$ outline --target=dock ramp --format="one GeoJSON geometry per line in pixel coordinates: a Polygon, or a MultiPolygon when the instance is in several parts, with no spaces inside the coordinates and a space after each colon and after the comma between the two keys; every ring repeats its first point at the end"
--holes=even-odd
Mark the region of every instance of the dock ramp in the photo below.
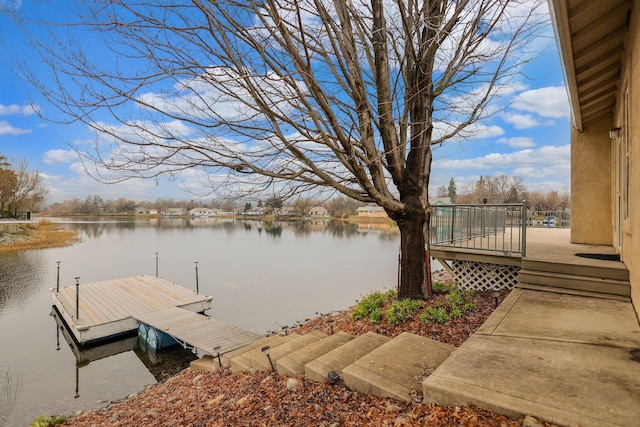
{"type": "Polygon", "coordinates": [[[163,348],[163,342],[167,339],[164,335],[166,334],[186,348],[194,348],[210,355],[223,354],[252,343],[265,337],[258,334],[226,323],[218,320],[177,307],[172,307],[156,311],[132,316],[143,325],[138,330],[147,335],[146,340],[148,344],[154,348],[163,348]]]}

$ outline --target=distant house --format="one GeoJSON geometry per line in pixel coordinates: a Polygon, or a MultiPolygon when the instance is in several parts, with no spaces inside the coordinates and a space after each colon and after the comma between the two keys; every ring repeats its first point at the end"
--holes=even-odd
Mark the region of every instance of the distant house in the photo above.
{"type": "Polygon", "coordinates": [[[192,217],[204,217],[213,216],[215,212],[211,209],[207,208],[198,207],[190,210],[189,213],[192,217]]]}
{"type": "Polygon", "coordinates": [[[137,207],[135,211],[135,214],[140,215],[145,215],[150,213],[149,209],[143,208],[141,207],[137,207]]]}
{"type": "Polygon", "coordinates": [[[281,217],[291,217],[296,216],[297,213],[295,208],[291,206],[282,206],[284,207],[274,210],[274,214],[275,214],[281,217]]]}
{"type": "Polygon", "coordinates": [[[317,206],[312,208],[311,208],[309,212],[309,215],[313,217],[325,217],[329,216],[327,209],[321,206],[317,206]]]}
{"type": "Polygon", "coordinates": [[[162,211],[162,215],[165,216],[181,216],[185,215],[186,211],[184,208],[167,208],[162,211]]]}
{"type": "Polygon", "coordinates": [[[376,206],[366,206],[364,207],[359,207],[356,211],[358,217],[376,217],[380,218],[389,217],[385,211],[382,207],[376,206]]]}
{"type": "Polygon", "coordinates": [[[151,215],[158,215],[158,210],[156,209],[150,209],[148,213],[151,215]]]}
{"type": "Polygon", "coordinates": [[[435,197],[433,198],[429,198],[429,204],[433,206],[436,206],[449,205],[453,204],[450,198],[448,197],[435,197]]]}

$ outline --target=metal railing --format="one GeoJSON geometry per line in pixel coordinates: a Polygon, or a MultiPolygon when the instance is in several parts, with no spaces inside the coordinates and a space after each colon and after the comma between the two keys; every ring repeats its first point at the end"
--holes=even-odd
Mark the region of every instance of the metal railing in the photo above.
{"type": "Polygon", "coordinates": [[[518,204],[489,204],[467,205],[444,205],[432,206],[432,211],[430,225],[430,247],[436,247],[461,248],[503,253],[507,255],[515,255],[526,256],[526,231],[527,221],[522,219],[527,218],[526,202],[518,204]]]}

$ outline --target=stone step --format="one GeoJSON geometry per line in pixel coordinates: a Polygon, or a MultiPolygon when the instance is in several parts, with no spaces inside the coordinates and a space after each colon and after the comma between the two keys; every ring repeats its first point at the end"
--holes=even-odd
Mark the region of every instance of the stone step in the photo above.
{"type": "Polygon", "coordinates": [[[456,347],[427,338],[406,332],[383,344],[342,369],[342,376],[345,383],[349,388],[367,394],[371,394],[381,397],[387,397],[406,402],[422,401],[422,380],[429,375],[449,357],[456,347]]]}
{"type": "Polygon", "coordinates": [[[229,365],[232,372],[254,372],[254,361],[260,360],[264,360],[268,361],[265,354],[261,349],[266,345],[270,346],[270,353],[279,346],[300,337],[298,334],[290,334],[288,335],[276,335],[269,337],[264,341],[263,345],[254,347],[245,351],[240,354],[231,356],[229,365]]]}
{"type": "MultiPolygon", "coordinates": [[[[327,337],[325,333],[317,331],[297,337],[275,347],[271,347],[269,350],[269,356],[275,367],[277,363],[281,358],[315,343],[327,337]]],[[[268,371],[272,369],[266,354],[264,353],[253,359],[253,370],[263,372],[268,371]]]]}
{"type": "Polygon", "coordinates": [[[547,260],[540,260],[524,257],[521,262],[521,270],[563,274],[574,276],[583,276],[595,278],[625,281],[629,281],[629,272],[624,263],[620,262],[583,259],[577,262],[568,263],[566,262],[555,262],[547,260]]]}
{"type": "Polygon", "coordinates": [[[625,296],[630,296],[631,289],[629,281],[609,279],[587,276],[581,276],[569,274],[521,269],[518,274],[518,282],[524,284],[547,286],[558,288],[563,288],[598,293],[625,296]]]}
{"type": "Polygon", "coordinates": [[[625,296],[595,292],[584,291],[572,289],[555,287],[542,285],[537,285],[525,283],[518,283],[516,287],[521,289],[525,289],[557,293],[562,294],[581,296],[604,299],[629,302],[630,300],[630,296],[625,296]]]}
{"type": "Polygon", "coordinates": [[[282,375],[294,376],[298,374],[304,374],[306,364],[319,357],[352,340],[354,336],[344,332],[340,331],[323,339],[291,353],[279,359],[276,363],[278,373],[282,375]]]}
{"type": "Polygon", "coordinates": [[[325,382],[327,375],[330,371],[335,371],[341,374],[342,370],[362,357],[390,340],[390,338],[373,332],[368,332],[357,337],[329,352],[311,361],[305,365],[305,374],[308,379],[319,382],[325,382]]]}

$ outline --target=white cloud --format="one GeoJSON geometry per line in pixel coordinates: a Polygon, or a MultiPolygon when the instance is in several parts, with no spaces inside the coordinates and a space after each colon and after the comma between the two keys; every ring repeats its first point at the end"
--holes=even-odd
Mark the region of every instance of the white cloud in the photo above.
{"type": "Polygon", "coordinates": [[[505,121],[513,125],[515,129],[526,129],[530,128],[535,127],[541,124],[533,115],[529,114],[507,113],[504,117],[505,121]]]}
{"type": "Polygon", "coordinates": [[[564,168],[570,164],[570,145],[558,146],[546,146],[535,149],[526,149],[511,153],[491,153],[481,157],[469,159],[455,160],[434,160],[434,168],[442,169],[489,171],[490,175],[492,170],[499,169],[532,167],[543,168],[547,171],[552,171],[559,167],[564,168]]]}
{"type": "Polygon", "coordinates": [[[517,110],[534,113],[542,117],[551,118],[565,118],[569,117],[569,105],[566,91],[564,86],[550,86],[526,91],[521,93],[514,98],[511,107],[517,110]]]}
{"type": "Polygon", "coordinates": [[[42,158],[43,163],[50,165],[59,166],[65,165],[73,162],[78,160],[78,155],[75,151],[71,150],[54,149],[46,151],[43,155],[42,158]]]}
{"type": "Polygon", "coordinates": [[[528,148],[536,146],[536,145],[532,138],[528,137],[512,137],[508,138],[504,137],[495,141],[499,144],[505,144],[513,148],[528,148]]]}
{"type": "Polygon", "coordinates": [[[31,129],[25,129],[17,128],[11,125],[9,122],[5,121],[0,121],[0,136],[5,135],[18,135],[25,134],[33,132],[32,131],[31,129]]]}
{"type": "MultiPolygon", "coordinates": [[[[13,104],[9,105],[4,105],[0,104],[0,116],[15,115],[29,116],[35,114],[40,110],[39,106],[34,104],[22,105],[13,104]]],[[[0,6],[1,9],[1,3],[0,6]]]]}
{"type": "Polygon", "coordinates": [[[21,8],[22,4],[22,0],[0,0],[0,11],[6,10],[9,11],[16,11],[21,8]]]}
{"type": "MultiPolygon", "coordinates": [[[[489,126],[482,123],[476,122],[468,126],[450,139],[458,141],[468,139],[475,139],[473,140],[497,137],[505,134],[505,132],[500,126],[494,125],[489,126]]],[[[458,123],[448,123],[439,122],[434,123],[433,138],[435,141],[454,131],[458,123]]]]}

